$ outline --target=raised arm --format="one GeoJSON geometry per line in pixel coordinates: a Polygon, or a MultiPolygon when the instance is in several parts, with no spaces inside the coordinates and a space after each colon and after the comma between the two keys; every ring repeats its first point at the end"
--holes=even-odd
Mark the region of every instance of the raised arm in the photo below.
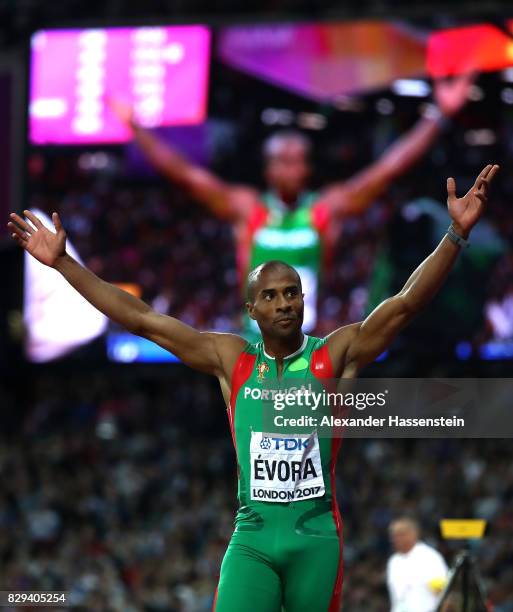
{"type": "Polygon", "coordinates": [[[380,194],[387,190],[391,183],[417,163],[433,144],[439,135],[444,120],[456,114],[466,101],[473,79],[473,75],[467,74],[450,81],[445,80],[435,83],[434,94],[437,105],[435,116],[422,119],[407,133],[386,149],[379,159],[347,181],[333,184],[325,188],[323,200],[327,203],[334,217],[359,214],[369,207],[380,194]]]}
{"type": "Polygon", "coordinates": [[[132,131],[135,141],[151,164],[169,180],[182,188],[194,198],[207,207],[212,213],[220,218],[236,223],[247,221],[252,211],[252,207],[256,204],[258,195],[256,191],[249,187],[228,184],[205,168],[193,164],[175,149],[160,140],[155,134],[139,125],[130,106],[118,100],[110,99],[109,106],[119,119],[132,131]]]}
{"type": "MultiPolygon", "coordinates": [[[[328,338],[328,347],[341,375],[350,377],[355,375],[360,368],[372,361],[389,346],[397,334],[432,300],[444,283],[456,260],[460,247],[446,235],[432,254],[427,257],[413,273],[399,293],[383,302],[362,322],[347,326],[333,332],[328,338]]],[[[454,178],[449,178],[447,182],[448,196],[448,209],[452,222],[452,228],[456,234],[466,240],[472,228],[482,215],[487,199],[489,186],[500,166],[489,165],[484,168],[467,194],[461,198],[456,197],[454,178]]]]}
{"type": "Polygon", "coordinates": [[[53,213],[52,218],[56,232],[52,232],[45,227],[38,218],[29,211],[24,211],[24,215],[32,224],[12,212],[8,227],[14,240],[32,256],[61,273],[72,286],[89,302],[108,317],[133,333],[149,339],[175,354],[185,363],[191,367],[229,381],[235,361],[245,344],[243,339],[235,335],[200,332],[174,318],[156,313],[146,303],[113,285],[102,280],[71,257],[65,251],[66,235],[57,213],[53,213]]]}

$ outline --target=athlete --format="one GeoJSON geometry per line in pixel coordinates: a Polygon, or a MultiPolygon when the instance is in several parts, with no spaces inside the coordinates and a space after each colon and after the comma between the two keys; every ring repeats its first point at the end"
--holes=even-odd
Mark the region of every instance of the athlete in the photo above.
{"type": "MultiPolygon", "coordinates": [[[[437,106],[429,117],[421,119],[414,128],[386,150],[378,160],[346,181],[328,185],[317,193],[308,190],[308,183],[312,170],[309,159],[311,144],[308,138],[298,130],[277,132],[265,141],[263,148],[264,176],[268,189],[264,194],[249,186],[228,184],[206,169],[194,165],[177,151],[158,140],[152,132],[144,129],[138,124],[130,106],[111,98],[110,105],[120,120],[132,129],[136,142],[154,167],[173,183],[181,187],[213,214],[232,224],[237,247],[237,261],[240,285],[243,290],[247,272],[265,261],[280,259],[294,266],[300,275],[305,293],[305,309],[304,328],[307,332],[315,329],[317,320],[317,301],[320,271],[331,264],[331,255],[341,228],[339,221],[348,216],[362,214],[393,181],[403,174],[421,158],[436,140],[445,121],[456,114],[466,101],[472,79],[469,74],[450,81],[446,80],[435,82],[434,95],[437,106]]],[[[259,330],[246,316],[244,328],[248,337],[259,330]]]]}
{"type": "Polygon", "coordinates": [[[432,254],[415,270],[399,293],[379,305],[364,321],[339,328],[323,339],[306,336],[302,330],[304,304],[301,280],[296,270],[284,262],[272,261],[259,265],[248,277],[247,312],[260,328],[263,339],[253,345],[234,334],[200,332],[171,317],[157,313],[142,301],[95,276],[65,252],[66,236],[57,213],[52,214],[56,233],[47,229],[33,213],[24,210],[25,219],[12,212],[8,226],[15,241],[40,262],[59,271],[76,290],[105,315],[134,333],[150,339],[175,354],[190,367],[218,377],[225,400],[238,463],[238,497],[240,505],[235,522],[235,529],[223,561],[214,606],[215,612],[236,612],[250,609],[265,612],[338,611],[340,607],[342,580],[342,544],[341,521],[335,497],[334,472],[340,438],[318,437],[316,431],[290,441],[260,429],[262,404],[256,397],[266,378],[312,381],[340,377],[350,378],[389,346],[396,334],[424,308],[441,288],[472,228],[482,215],[490,184],[499,167],[489,165],[484,168],[467,194],[461,198],[456,197],[454,179],[448,179],[448,208],[452,223],[446,235],[432,254]]]}

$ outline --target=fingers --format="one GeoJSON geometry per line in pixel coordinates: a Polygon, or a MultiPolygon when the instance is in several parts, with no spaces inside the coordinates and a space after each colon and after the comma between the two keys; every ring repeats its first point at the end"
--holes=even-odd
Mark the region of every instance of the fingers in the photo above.
{"type": "Polygon", "coordinates": [[[23,237],[16,233],[12,233],[11,236],[12,238],[20,247],[25,248],[28,243],[28,239],[23,237]]]}
{"type": "Polygon", "coordinates": [[[20,228],[15,224],[11,222],[10,221],[7,225],[8,229],[11,233],[11,237],[17,241],[18,243],[18,239],[24,242],[28,241],[28,235],[25,231],[20,228]]]}
{"type": "Polygon", "coordinates": [[[452,199],[456,197],[456,186],[455,181],[453,177],[449,177],[447,180],[447,185],[448,199],[452,199]]]}
{"type": "Polygon", "coordinates": [[[483,191],[475,191],[473,195],[476,198],[483,204],[485,204],[487,200],[487,194],[483,191]]]}
{"type": "Polygon", "coordinates": [[[10,216],[11,220],[18,226],[23,230],[29,234],[31,234],[35,231],[33,227],[28,224],[24,219],[17,214],[15,213],[11,213],[10,216]]]}
{"type": "Polygon", "coordinates": [[[52,215],[52,220],[57,233],[63,231],[63,227],[59,216],[57,212],[53,212],[52,215]]]}
{"type": "Polygon", "coordinates": [[[43,228],[43,224],[42,223],[33,213],[28,210],[24,210],[23,212],[26,218],[27,217],[35,227],[38,230],[43,228]]]}
{"type": "Polygon", "coordinates": [[[478,176],[476,180],[476,184],[479,181],[484,179],[492,168],[492,166],[493,165],[489,164],[485,166],[478,176]]]}
{"type": "Polygon", "coordinates": [[[475,185],[476,188],[485,190],[491,182],[497,173],[500,168],[496,163],[495,165],[488,165],[480,174],[476,180],[475,185]]]}
{"type": "Polygon", "coordinates": [[[496,164],[492,166],[492,167],[488,174],[487,173],[486,180],[487,184],[491,184],[490,183],[493,179],[501,167],[497,164],[496,164]]]}

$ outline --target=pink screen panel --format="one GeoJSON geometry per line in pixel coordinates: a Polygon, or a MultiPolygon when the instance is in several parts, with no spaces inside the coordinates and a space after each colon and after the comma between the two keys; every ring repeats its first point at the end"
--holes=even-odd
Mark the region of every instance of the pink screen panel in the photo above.
{"type": "Polygon", "coordinates": [[[31,47],[30,102],[29,115],[29,137],[32,144],[73,144],[118,143],[131,140],[130,132],[112,112],[107,103],[109,96],[132,106],[140,123],[148,127],[167,125],[188,125],[201,123],[206,115],[210,45],[210,30],[203,25],[183,26],[40,31],[32,36],[31,47]]]}

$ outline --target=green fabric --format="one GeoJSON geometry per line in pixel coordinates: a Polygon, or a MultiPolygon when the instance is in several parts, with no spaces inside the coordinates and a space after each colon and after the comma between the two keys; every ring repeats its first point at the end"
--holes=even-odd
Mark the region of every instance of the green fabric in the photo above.
{"type": "MultiPolygon", "coordinates": [[[[306,304],[306,308],[313,308],[315,315],[322,251],[321,239],[319,233],[312,223],[312,208],[318,199],[318,194],[313,192],[305,192],[299,199],[297,206],[293,210],[289,209],[271,193],[263,194],[262,201],[270,212],[267,223],[257,230],[253,238],[249,260],[249,272],[262,263],[272,260],[281,260],[295,267],[301,276],[306,304]]],[[[255,342],[259,336],[259,331],[256,323],[245,314],[243,328],[243,334],[248,341],[255,342]]],[[[305,330],[308,331],[314,328],[316,322],[309,316],[310,322],[305,317],[305,330]]]]}
{"type": "MultiPolygon", "coordinates": [[[[325,340],[306,336],[303,349],[284,359],[282,375],[278,378],[276,361],[265,354],[262,341],[248,346],[245,351],[256,358],[251,374],[237,393],[234,424],[239,480],[238,492],[239,506],[235,522],[235,529],[222,564],[215,612],[231,612],[241,610],[257,610],[261,612],[278,612],[282,609],[288,612],[327,611],[333,594],[339,567],[340,543],[333,512],[330,471],[333,459],[331,438],[318,438],[325,494],[318,497],[289,502],[251,500],[251,459],[250,446],[252,432],[262,432],[262,399],[255,396],[278,383],[281,389],[300,384],[316,386],[320,384],[311,369],[312,353],[324,345],[325,340]]],[[[265,433],[270,436],[279,435],[276,431],[265,433]]],[[[305,414],[311,414],[311,408],[305,407],[305,414]]]]}
{"type": "Polygon", "coordinates": [[[318,521],[326,525],[325,533],[319,537],[294,532],[290,511],[286,508],[274,509],[274,520],[259,532],[246,532],[236,531],[233,535],[222,563],[215,612],[236,612],[250,610],[261,612],[328,612],[337,573],[339,554],[339,540],[330,520],[331,512],[318,516],[318,521]],[[327,531],[331,525],[331,534],[327,531]]]}

